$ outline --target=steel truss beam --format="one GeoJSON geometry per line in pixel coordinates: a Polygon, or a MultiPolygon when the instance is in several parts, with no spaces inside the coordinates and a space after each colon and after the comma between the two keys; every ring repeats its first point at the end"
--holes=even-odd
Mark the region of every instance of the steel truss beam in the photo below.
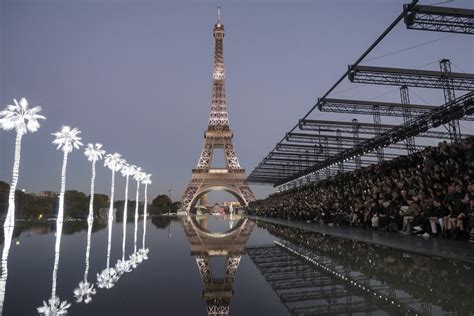
{"type": "MultiPolygon", "coordinates": [[[[448,76],[451,72],[451,65],[450,60],[446,59],[440,60],[440,70],[447,75],[443,78],[444,86],[443,90],[446,104],[455,100],[455,92],[452,86],[451,78],[448,76]]],[[[451,137],[451,141],[460,141],[462,137],[459,122],[459,120],[452,120],[445,125],[451,137]]]]}
{"type": "MultiPolygon", "coordinates": [[[[308,166],[301,165],[301,161],[299,160],[283,159],[278,159],[266,158],[265,165],[270,166],[279,166],[283,167],[287,166],[292,167],[294,171],[298,171],[302,169],[306,169],[308,166]]],[[[368,163],[369,164],[378,162],[378,160],[373,160],[367,159],[360,162],[364,163],[368,163]]],[[[337,155],[336,153],[335,155],[329,156],[328,157],[329,159],[337,155]]],[[[317,163],[323,162],[321,161],[312,161],[316,164],[317,163]]],[[[346,163],[351,163],[351,160],[347,160],[346,163]]]]}
{"type": "Polygon", "coordinates": [[[433,6],[421,5],[414,5],[408,12],[404,19],[404,21],[408,29],[443,32],[457,33],[470,34],[474,34],[474,10],[455,8],[433,6]]]}
{"type": "MultiPolygon", "coordinates": [[[[383,70],[379,73],[371,73],[372,77],[380,77],[385,78],[385,82],[382,84],[404,86],[402,85],[445,89],[447,80],[454,83],[450,88],[462,90],[472,91],[474,84],[474,75],[468,74],[450,73],[448,76],[440,71],[436,72],[423,71],[400,69],[388,68],[381,68],[358,66],[374,49],[413,8],[417,4],[418,0],[413,0],[409,5],[404,6],[403,10],[381,34],[377,38],[353,63],[341,76],[322,96],[315,105],[311,107],[303,117],[305,119],[319,106],[321,101],[328,97],[340,83],[348,77],[352,77],[351,81],[357,77],[356,70],[383,70]],[[395,73],[386,73],[392,69],[395,73]]],[[[356,153],[356,157],[379,148],[389,146],[394,148],[399,144],[393,144],[399,141],[415,135],[421,131],[427,131],[426,122],[421,123],[416,119],[405,123],[403,130],[395,129],[396,133],[392,138],[383,137],[383,135],[391,135],[388,131],[374,138],[376,142],[356,137],[354,141],[357,144],[352,149],[344,149],[344,152],[356,153]],[[413,122],[418,122],[415,124],[409,125],[413,122]]],[[[465,115],[470,116],[474,113],[472,110],[465,108],[466,111],[460,115],[452,115],[457,109],[452,110],[446,115],[435,118],[434,123],[430,126],[435,127],[439,126],[438,122],[444,122],[451,120],[455,117],[459,119],[465,115]]],[[[313,168],[306,169],[307,173],[299,172],[283,181],[273,182],[274,186],[281,185],[296,179],[310,176],[314,169],[315,176],[319,177],[321,169],[313,168]]],[[[328,163],[326,169],[326,177],[330,176],[330,171],[332,163],[335,159],[327,159],[328,163]]],[[[377,107],[377,113],[376,114],[373,106],[370,114],[376,116],[384,112],[377,107]]],[[[277,147],[287,141],[288,133],[278,142],[277,147]]],[[[302,145],[307,145],[314,144],[314,141],[305,142],[297,141],[302,145]]],[[[298,129],[298,123],[290,129],[290,133],[298,129]]],[[[431,116],[432,110],[425,109],[431,116]]],[[[254,170],[255,171],[263,164],[259,164],[254,170]]],[[[327,146],[327,139],[324,145],[327,146]]],[[[340,147],[345,147],[341,143],[340,147]]],[[[346,156],[341,159],[345,160],[346,156]]],[[[374,83],[373,79],[370,83],[374,83]]],[[[276,146],[272,151],[276,150],[276,146]]]]}
{"type": "MultiPolygon", "coordinates": [[[[399,125],[383,124],[362,123],[344,122],[327,121],[311,120],[300,120],[300,129],[305,130],[320,132],[331,132],[336,133],[337,131],[345,133],[353,134],[353,130],[354,126],[358,126],[358,133],[366,135],[377,135],[381,133],[379,132],[390,130],[398,126],[399,125]]],[[[420,137],[429,138],[446,139],[451,139],[450,133],[446,132],[436,131],[426,131],[420,133],[415,136],[420,137]]],[[[323,136],[315,135],[313,136],[320,137],[325,137],[326,135],[323,136]]],[[[356,139],[353,136],[352,139],[356,139]]]]}
{"type": "Polygon", "coordinates": [[[274,157],[274,155],[272,154],[264,159],[264,162],[271,161],[281,161],[285,162],[286,161],[290,162],[294,162],[298,164],[305,163],[315,163],[319,161],[320,160],[308,159],[299,158],[289,157],[274,157]]]}
{"type": "MultiPolygon", "coordinates": [[[[267,169],[262,167],[255,171],[250,174],[248,178],[249,181],[259,183],[275,183],[283,180],[287,178],[296,172],[301,171],[301,169],[294,170],[290,173],[286,173],[281,171],[281,169],[267,169]]],[[[356,162],[352,161],[345,161],[345,167],[346,171],[357,170],[359,167],[356,162]]],[[[375,160],[361,160],[362,166],[367,166],[378,162],[375,160]]],[[[272,166],[278,166],[273,164],[272,164],[272,166]]]]}
{"type": "Polygon", "coordinates": [[[370,139],[366,139],[355,146],[349,148],[327,160],[296,174],[281,182],[274,184],[277,186],[304,176],[310,173],[321,170],[331,165],[339,163],[353,156],[359,156],[378,148],[386,147],[391,144],[396,143],[412,136],[416,136],[419,132],[438,127],[451,121],[461,118],[466,114],[470,115],[474,113],[474,90],[454,100],[434,109],[433,110],[399,126],[383,133],[380,135],[370,139]]]}
{"type": "Polygon", "coordinates": [[[294,173],[295,171],[299,171],[297,170],[293,170],[290,172],[283,172],[282,167],[281,165],[272,166],[266,165],[254,173],[252,174],[256,175],[260,175],[264,174],[267,175],[272,174],[276,176],[283,177],[287,177],[294,173]],[[276,169],[271,169],[271,168],[275,168],[276,169]]]}
{"type": "MultiPolygon", "coordinates": [[[[400,87],[400,96],[402,104],[406,105],[410,105],[411,104],[409,96],[409,90],[407,86],[404,86],[400,87]]],[[[415,137],[413,136],[408,138],[404,141],[407,148],[407,153],[410,154],[414,153],[416,151],[415,146],[415,137]]],[[[411,111],[408,107],[403,110],[403,122],[405,123],[411,120],[413,116],[411,111]]]]}
{"type": "MultiPolygon", "coordinates": [[[[308,155],[305,154],[290,152],[275,151],[270,154],[269,155],[268,159],[275,158],[280,158],[282,157],[295,160],[296,161],[301,161],[297,159],[299,158],[297,157],[304,157],[308,155]]],[[[318,162],[324,159],[332,156],[337,153],[341,153],[339,152],[343,151],[338,148],[336,148],[330,147],[332,148],[328,148],[329,152],[329,154],[317,154],[316,157],[314,153],[309,153],[311,154],[307,156],[309,157],[323,158],[321,159],[312,160],[312,161],[317,162],[318,162]]],[[[387,154],[386,152],[385,157],[389,157],[393,158],[398,157],[401,155],[399,154],[392,154],[394,153],[387,154]]],[[[376,157],[376,154],[370,153],[368,153],[363,156],[366,157],[376,157]]]]}
{"type": "MultiPolygon", "coordinates": [[[[275,166],[269,165],[264,165],[260,167],[258,171],[255,172],[255,174],[257,174],[261,172],[267,173],[284,174],[284,169],[280,168],[284,165],[280,164],[275,166]]],[[[286,172],[287,174],[291,174],[291,172],[286,172]]]]}
{"type": "MultiPolygon", "coordinates": [[[[269,154],[269,157],[277,156],[296,157],[314,157],[318,158],[331,156],[332,154],[340,152],[341,150],[340,148],[334,147],[329,146],[324,148],[328,150],[324,152],[319,151],[315,152],[314,150],[312,151],[303,151],[297,152],[293,151],[281,150],[278,149],[269,154]]],[[[398,154],[390,154],[395,157],[401,156],[398,154]]]]}
{"type": "MultiPolygon", "coordinates": [[[[377,107],[381,116],[394,117],[403,117],[405,109],[409,109],[412,116],[417,116],[425,113],[435,108],[435,106],[427,105],[419,105],[411,104],[407,105],[399,103],[356,100],[340,99],[334,99],[326,98],[318,100],[318,107],[319,111],[325,112],[370,115],[374,115],[376,110],[373,108],[377,107]]],[[[474,116],[468,115],[461,119],[463,120],[470,121],[474,121],[474,116]]]]}
{"type": "Polygon", "coordinates": [[[281,179],[287,177],[284,175],[280,175],[273,173],[270,172],[270,173],[261,172],[260,174],[256,174],[252,175],[253,178],[264,179],[270,178],[273,179],[281,179]]]}
{"type": "MultiPolygon", "coordinates": [[[[291,168],[296,169],[301,169],[301,167],[308,167],[301,164],[305,162],[319,163],[327,159],[327,158],[331,158],[339,154],[344,151],[338,151],[325,156],[326,159],[322,160],[306,160],[290,158],[283,158],[277,157],[275,158],[267,156],[263,161],[261,167],[266,166],[278,166],[291,168]]],[[[370,158],[369,156],[366,155],[372,154],[372,156],[370,157],[374,157],[372,153],[367,153],[362,156],[365,158],[370,158]]],[[[365,161],[372,161],[369,159],[365,161]]],[[[345,150],[349,149],[351,148],[347,148],[345,150]]]]}
{"type": "MultiPolygon", "coordinates": [[[[351,82],[361,83],[402,86],[442,89],[445,87],[444,78],[446,78],[446,74],[441,71],[420,70],[412,69],[393,68],[368,66],[349,66],[350,72],[348,77],[351,82]]],[[[462,73],[457,73],[451,72],[449,75],[451,85],[454,90],[474,91],[474,74],[462,73]]]]}
{"type": "MultiPolygon", "coordinates": [[[[283,144],[279,144],[276,146],[276,150],[280,150],[283,149],[288,151],[301,152],[305,152],[305,148],[306,149],[314,150],[315,146],[319,146],[317,145],[307,145],[301,144],[285,143],[281,143],[283,144]]],[[[396,150],[401,149],[405,149],[404,145],[393,144],[388,147],[396,150]]],[[[418,144],[417,148],[421,150],[425,147],[418,144]]],[[[353,147],[353,144],[350,144],[349,147],[353,147]]],[[[330,148],[329,146],[325,146],[325,148],[330,148]]]]}
{"type": "MultiPolygon", "coordinates": [[[[311,145],[284,143],[278,145],[254,170],[248,177],[248,181],[256,183],[276,183],[300,171],[309,167],[307,159],[292,159],[287,157],[299,156],[308,156],[314,157],[314,148],[320,149],[318,145],[311,145]],[[277,159],[286,156],[288,159],[277,159]]],[[[345,170],[354,170],[362,166],[367,166],[377,162],[376,160],[368,159],[360,159],[360,165],[354,160],[345,161],[345,170]]],[[[328,159],[341,152],[341,149],[335,146],[324,146],[323,151],[317,154],[318,158],[328,159]]],[[[406,148],[401,144],[396,144],[389,147],[398,150],[406,148]]],[[[392,159],[400,155],[391,153],[385,153],[386,158],[392,159]]],[[[376,158],[376,153],[367,153],[362,157],[371,158],[376,158]]],[[[353,146],[354,142],[347,142],[342,149],[344,150],[353,146]]],[[[312,160],[309,162],[313,165],[324,160],[312,160]]],[[[337,145],[334,139],[330,144],[337,145]]],[[[421,149],[425,147],[417,146],[421,149]]]]}
{"type": "MultiPolygon", "coordinates": [[[[337,146],[337,140],[340,139],[343,146],[352,146],[357,139],[353,137],[349,136],[336,137],[335,135],[321,135],[306,133],[292,133],[294,132],[286,134],[286,141],[290,142],[310,144],[318,144],[323,141],[327,140],[329,141],[333,141],[333,144],[337,146]]],[[[362,140],[364,139],[359,139],[362,140]]]]}

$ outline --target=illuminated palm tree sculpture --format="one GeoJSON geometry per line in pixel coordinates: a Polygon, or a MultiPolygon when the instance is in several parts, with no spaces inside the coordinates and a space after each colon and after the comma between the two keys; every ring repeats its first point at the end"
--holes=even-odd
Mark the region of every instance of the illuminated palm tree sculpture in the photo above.
{"type": "MultiPolygon", "coordinates": [[[[29,132],[34,133],[39,129],[40,125],[38,121],[40,119],[47,119],[43,116],[38,114],[41,110],[41,106],[36,106],[30,109],[26,98],[21,98],[19,103],[15,98],[14,101],[14,105],[7,105],[6,109],[0,112],[0,128],[7,130],[15,130],[16,134],[14,160],[12,178],[9,191],[9,201],[7,215],[4,225],[6,227],[14,223],[15,211],[15,192],[19,176],[19,170],[21,154],[21,147],[22,137],[29,132]]],[[[4,248],[4,255],[5,253],[5,246],[4,248]]]]}
{"type": "Polygon", "coordinates": [[[67,159],[70,152],[74,149],[78,149],[82,146],[80,134],[81,132],[76,128],[71,128],[68,126],[63,126],[60,131],[52,134],[55,138],[53,144],[57,145],[57,150],[61,149],[63,152],[63,159],[61,175],[61,186],[59,200],[58,212],[56,222],[56,232],[55,253],[55,257],[52,278],[52,290],[51,297],[47,302],[43,301],[43,306],[37,308],[38,312],[45,315],[65,315],[71,304],[66,301],[61,301],[59,297],[56,294],[57,273],[59,264],[60,250],[64,213],[64,199],[66,183],[66,179],[67,159]]]}
{"type": "Polygon", "coordinates": [[[14,220],[13,216],[7,216],[6,220],[8,219],[9,223],[5,222],[4,227],[4,245],[1,262],[2,272],[0,279],[0,314],[2,316],[5,297],[6,285],[8,274],[8,259],[14,228],[14,220]]]}
{"type": "Polygon", "coordinates": [[[134,251],[130,256],[130,260],[132,268],[136,268],[138,264],[142,262],[142,259],[140,255],[137,251],[138,224],[139,208],[139,188],[141,181],[143,181],[145,174],[140,167],[137,167],[133,176],[135,181],[136,181],[136,198],[134,224],[134,251]]]}
{"type": "Polygon", "coordinates": [[[72,128],[68,126],[63,126],[60,131],[52,134],[55,138],[53,144],[57,145],[57,150],[63,150],[63,160],[61,176],[61,189],[59,199],[59,205],[57,218],[62,224],[64,213],[64,200],[66,181],[66,172],[68,157],[69,153],[74,149],[79,149],[83,145],[80,140],[82,139],[79,135],[81,132],[76,128],[72,128]]]}
{"type": "Polygon", "coordinates": [[[56,221],[56,231],[55,254],[54,265],[53,269],[52,280],[52,292],[51,297],[47,302],[43,300],[43,306],[38,307],[37,310],[40,315],[50,316],[57,315],[63,315],[67,314],[67,309],[72,305],[66,301],[61,301],[59,297],[56,294],[57,274],[59,263],[60,251],[61,235],[62,237],[63,220],[59,221],[59,216],[56,221]]]}
{"type": "Polygon", "coordinates": [[[2,269],[2,273],[0,279],[0,315],[2,315],[5,296],[7,278],[8,276],[8,257],[11,244],[14,227],[14,221],[8,225],[4,225],[4,246],[3,250],[1,263],[2,269]]]}
{"type": "Polygon", "coordinates": [[[134,175],[136,166],[125,163],[121,170],[121,174],[126,178],[125,191],[125,197],[123,213],[123,229],[122,252],[122,258],[118,260],[115,267],[119,275],[126,273],[131,271],[130,260],[125,260],[125,256],[126,234],[126,230],[128,210],[128,197],[129,177],[134,175]]]}
{"type": "Polygon", "coordinates": [[[144,194],[144,204],[143,233],[142,247],[139,251],[139,255],[140,254],[143,260],[147,260],[148,258],[149,249],[145,247],[146,232],[147,218],[147,202],[148,204],[147,191],[148,185],[152,183],[151,178],[151,174],[145,174],[141,183],[145,185],[144,194]]]}
{"type": "Polygon", "coordinates": [[[23,98],[19,102],[14,98],[14,105],[7,105],[6,109],[0,112],[0,128],[7,130],[15,129],[16,133],[15,149],[12,180],[9,191],[9,200],[8,209],[4,224],[4,244],[1,262],[2,268],[2,272],[0,280],[0,315],[2,315],[5,296],[5,292],[8,273],[8,259],[15,221],[15,192],[19,176],[19,170],[21,154],[21,141],[23,136],[28,132],[36,132],[40,126],[38,119],[45,119],[45,117],[38,114],[42,108],[38,106],[29,109],[27,99],[23,98]]]}
{"type": "Polygon", "coordinates": [[[103,155],[105,154],[105,150],[102,149],[102,144],[97,143],[94,145],[90,143],[86,147],[84,153],[87,158],[92,164],[92,172],[90,188],[90,194],[89,213],[87,219],[88,224],[87,243],[86,251],[85,264],[84,280],[79,283],[78,287],[74,289],[74,294],[77,303],[83,302],[87,304],[92,300],[92,295],[97,294],[93,284],[88,282],[89,262],[91,243],[91,237],[94,214],[93,204],[96,169],[95,168],[97,161],[102,159],[103,155]]]}
{"type": "Polygon", "coordinates": [[[99,288],[109,288],[113,287],[118,280],[119,276],[115,268],[110,266],[111,241],[112,237],[112,227],[114,199],[115,173],[120,171],[125,162],[118,153],[112,154],[107,154],[104,161],[104,165],[109,168],[112,172],[111,189],[110,204],[108,214],[108,240],[107,257],[107,261],[106,268],[99,274],[97,274],[97,283],[99,288]]]}

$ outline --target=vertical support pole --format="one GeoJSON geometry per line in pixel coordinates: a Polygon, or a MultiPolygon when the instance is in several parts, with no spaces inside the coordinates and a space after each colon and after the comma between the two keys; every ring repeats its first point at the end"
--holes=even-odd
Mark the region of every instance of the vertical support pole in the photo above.
{"type": "MultiPolygon", "coordinates": [[[[447,103],[453,101],[455,98],[455,94],[452,82],[452,78],[450,77],[451,69],[450,59],[442,59],[440,62],[440,71],[446,74],[442,76],[441,79],[443,83],[443,89],[445,101],[447,103]]],[[[461,141],[461,133],[460,129],[459,120],[452,120],[445,126],[449,133],[451,142],[461,141]]]]}
{"type": "MultiPolygon", "coordinates": [[[[311,157],[309,150],[305,150],[306,162],[307,160],[306,165],[306,169],[310,167],[311,165],[310,159],[311,157]]],[[[311,181],[311,174],[307,174],[305,178],[306,179],[306,183],[312,182],[311,181]]]]}
{"type": "MultiPolygon", "coordinates": [[[[381,133],[381,118],[379,106],[374,105],[373,108],[373,117],[374,125],[376,132],[376,136],[380,135],[381,133]]],[[[377,157],[378,163],[382,163],[384,159],[384,149],[379,147],[376,151],[376,155],[377,157]]]]}
{"type": "MultiPolygon", "coordinates": [[[[408,105],[410,105],[409,93],[408,88],[405,84],[404,86],[400,87],[400,90],[401,104],[408,105]]],[[[404,141],[406,146],[407,153],[410,154],[414,153],[416,151],[415,144],[415,140],[414,136],[411,136],[404,141]]],[[[412,119],[412,115],[411,111],[408,107],[404,107],[403,110],[403,119],[404,123],[411,120],[412,119]]]]}
{"type": "MultiPolygon", "coordinates": [[[[342,147],[341,132],[338,128],[336,131],[337,143],[338,154],[339,152],[340,154],[343,150],[342,147]]],[[[339,166],[339,171],[342,173],[344,173],[344,163],[345,162],[341,161],[338,166],[339,166]]]]}
{"type": "MultiPolygon", "coordinates": [[[[316,159],[316,164],[319,163],[319,158],[318,145],[314,145],[314,150],[313,148],[314,153],[315,161],[316,159]]],[[[317,182],[320,180],[319,173],[320,175],[320,171],[318,171],[314,173],[314,181],[317,182]]]]}
{"type": "MultiPolygon", "coordinates": [[[[359,142],[359,132],[360,124],[359,126],[358,121],[355,117],[352,121],[353,125],[353,133],[354,143],[356,146],[359,142]]],[[[361,167],[361,158],[362,157],[358,156],[353,160],[355,161],[356,169],[360,169],[361,167]]]]}
{"type": "MultiPolygon", "coordinates": [[[[329,156],[328,141],[327,137],[324,137],[323,140],[322,148],[325,154],[324,156],[326,160],[327,158],[328,160],[329,156]]],[[[327,168],[326,169],[326,179],[330,178],[331,174],[331,168],[329,167],[327,168]]]]}

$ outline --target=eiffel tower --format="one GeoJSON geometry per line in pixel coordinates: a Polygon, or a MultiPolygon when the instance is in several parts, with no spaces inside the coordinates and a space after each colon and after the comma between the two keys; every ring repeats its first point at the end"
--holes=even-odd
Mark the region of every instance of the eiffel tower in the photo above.
{"type": "Polygon", "coordinates": [[[228,192],[235,196],[243,206],[247,204],[255,199],[253,194],[246,180],[245,169],[241,168],[235,152],[232,140],[233,134],[230,128],[226,102],[225,89],[225,77],[224,68],[223,49],[224,27],[221,21],[219,7],[217,22],[214,27],[215,49],[215,54],[213,74],[213,89],[211,109],[209,123],[208,127],[204,135],[205,140],[203,149],[196,168],[192,170],[192,177],[181,199],[181,206],[182,210],[189,212],[196,204],[198,200],[209,192],[215,190],[223,190],[228,192]],[[213,154],[215,149],[223,149],[225,158],[225,168],[211,168],[213,154]]]}
{"type": "Polygon", "coordinates": [[[188,215],[183,219],[182,224],[186,235],[190,244],[191,255],[195,257],[196,262],[203,284],[203,298],[207,305],[208,316],[224,316],[229,314],[229,307],[231,298],[233,294],[232,288],[242,255],[245,255],[245,246],[255,225],[255,223],[246,218],[240,220],[234,228],[224,233],[211,233],[204,228],[197,222],[196,218],[188,215]],[[213,275],[210,260],[211,257],[226,257],[224,274],[223,278],[217,278],[213,275]]]}

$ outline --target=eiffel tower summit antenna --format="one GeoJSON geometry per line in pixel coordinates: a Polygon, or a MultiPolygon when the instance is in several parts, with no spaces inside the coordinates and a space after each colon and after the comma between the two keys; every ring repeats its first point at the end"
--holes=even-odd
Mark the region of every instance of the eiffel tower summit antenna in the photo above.
{"type": "Polygon", "coordinates": [[[182,210],[188,212],[193,209],[199,199],[205,196],[208,192],[216,190],[223,190],[228,192],[235,196],[239,201],[241,205],[246,205],[255,199],[253,194],[246,180],[245,171],[240,165],[233,146],[233,133],[230,128],[225,91],[225,74],[223,49],[224,31],[224,26],[221,21],[220,7],[218,7],[217,18],[217,22],[214,26],[213,32],[215,43],[211,108],[208,127],[204,134],[204,146],[202,151],[196,168],[192,170],[192,177],[181,199],[182,210]],[[225,168],[211,168],[213,154],[215,149],[223,149],[225,158],[225,168]]]}

